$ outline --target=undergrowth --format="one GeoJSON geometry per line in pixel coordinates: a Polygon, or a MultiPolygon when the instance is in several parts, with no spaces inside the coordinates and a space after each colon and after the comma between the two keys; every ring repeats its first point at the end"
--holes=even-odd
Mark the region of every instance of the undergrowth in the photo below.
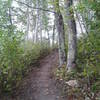
{"type": "Polygon", "coordinates": [[[31,70],[32,67],[36,65],[34,64],[37,63],[40,58],[46,56],[51,50],[51,49],[48,45],[48,43],[44,42],[38,43],[34,43],[31,41],[24,41],[24,40],[23,36],[24,37],[23,33],[19,32],[15,33],[11,33],[10,37],[9,34],[5,31],[0,30],[0,42],[1,40],[0,45],[0,93],[11,93],[9,94],[13,93],[13,90],[17,87],[18,87],[20,82],[28,71],[31,70]]]}
{"type": "Polygon", "coordinates": [[[66,67],[62,67],[62,68],[56,70],[56,73],[55,73],[58,86],[58,88],[60,87],[62,92],[61,92],[64,98],[68,98],[69,100],[73,98],[76,100],[88,100],[86,99],[91,100],[99,100],[100,98],[100,75],[96,75],[96,77],[93,72],[90,76],[88,76],[83,72],[85,71],[79,72],[81,71],[75,72],[77,71],[73,72],[68,73],[66,70],[66,67]],[[71,81],[72,80],[77,80],[78,84],[78,86],[76,87],[72,87],[67,84],[67,82],[71,81]]]}
{"type": "Polygon", "coordinates": [[[67,94],[74,98],[77,98],[76,100],[100,100],[100,61],[99,63],[100,55],[100,46],[99,48],[100,42],[100,38],[99,40],[100,35],[98,34],[92,33],[87,36],[88,35],[86,35],[82,37],[81,36],[79,40],[78,38],[78,50],[77,54],[78,52],[77,61],[77,71],[75,71],[68,73],[65,66],[64,66],[61,68],[56,70],[56,74],[57,80],[61,81],[64,84],[62,86],[63,92],[66,96],[67,94]],[[70,81],[68,80],[76,80],[78,81],[79,87],[73,88],[67,85],[66,82],[70,81]],[[81,98],[78,97],[83,97],[81,98]]]}

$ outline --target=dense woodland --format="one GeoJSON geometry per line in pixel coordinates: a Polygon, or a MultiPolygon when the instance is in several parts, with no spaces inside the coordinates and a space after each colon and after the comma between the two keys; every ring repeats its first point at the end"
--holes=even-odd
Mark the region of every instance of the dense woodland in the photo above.
{"type": "MultiPolygon", "coordinates": [[[[10,96],[14,93],[13,91],[19,87],[24,78],[28,75],[34,66],[38,66],[40,60],[43,59],[52,52],[58,52],[59,60],[59,65],[55,66],[57,68],[54,72],[55,78],[61,86],[64,95],[67,100],[100,100],[100,0],[0,0],[0,94],[6,94],[10,96]],[[69,80],[73,85],[69,87],[69,80]],[[74,98],[67,99],[68,95],[74,98]],[[78,84],[79,86],[73,87],[74,84],[78,84]]],[[[24,100],[22,99],[13,99],[16,100],[24,100]]],[[[1,96],[0,100],[4,100],[1,96]]],[[[33,98],[28,100],[34,100],[33,98]]],[[[5,100],[10,100],[9,98],[5,100]]]]}

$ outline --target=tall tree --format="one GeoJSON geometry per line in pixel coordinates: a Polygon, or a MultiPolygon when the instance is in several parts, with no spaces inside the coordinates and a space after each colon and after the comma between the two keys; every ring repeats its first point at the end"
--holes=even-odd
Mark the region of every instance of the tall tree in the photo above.
{"type": "Polygon", "coordinates": [[[54,21],[53,29],[52,40],[52,47],[54,47],[55,41],[55,18],[54,21]]]}
{"type": "Polygon", "coordinates": [[[59,0],[53,0],[56,2],[54,2],[55,16],[56,26],[58,33],[58,37],[59,43],[58,41],[59,45],[59,58],[60,66],[59,64],[60,68],[64,63],[65,65],[66,59],[65,46],[65,33],[64,26],[63,17],[60,10],[59,4],[59,0]]]}
{"type": "MultiPolygon", "coordinates": [[[[27,25],[26,30],[26,38],[28,41],[28,37],[30,28],[30,14],[29,10],[30,10],[28,6],[27,8],[27,12],[26,10],[27,17],[27,21],[26,25],[27,23],[26,27],[27,25]]],[[[29,6],[30,4],[30,0],[28,0],[27,3],[29,6]]]]}
{"type": "Polygon", "coordinates": [[[68,30],[68,46],[67,61],[67,67],[68,71],[72,71],[76,66],[76,59],[77,45],[77,38],[76,23],[75,22],[73,9],[71,9],[71,8],[73,4],[73,0],[65,0],[66,12],[66,18],[67,16],[66,20],[67,18],[68,30]]]}

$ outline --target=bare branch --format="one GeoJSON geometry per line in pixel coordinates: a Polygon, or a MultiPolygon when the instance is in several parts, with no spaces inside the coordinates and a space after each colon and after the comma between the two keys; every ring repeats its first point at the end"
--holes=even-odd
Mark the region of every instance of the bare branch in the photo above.
{"type": "Polygon", "coordinates": [[[42,8],[33,7],[23,2],[22,2],[15,0],[16,2],[24,5],[28,7],[36,10],[37,9],[48,12],[52,13],[56,13],[57,12],[46,9],[42,8]]]}

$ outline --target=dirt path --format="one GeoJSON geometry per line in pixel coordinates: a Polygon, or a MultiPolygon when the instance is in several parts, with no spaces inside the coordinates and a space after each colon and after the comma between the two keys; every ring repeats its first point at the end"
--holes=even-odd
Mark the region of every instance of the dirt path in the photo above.
{"type": "Polygon", "coordinates": [[[53,73],[52,71],[56,68],[54,67],[57,66],[58,59],[58,55],[57,52],[52,52],[51,54],[46,57],[42,60],[40,62],[40,67],[38,68],[33,69],[27,77],[25,78],[23,83],[19,90],[20,92],[19,91],[15,97],[14,96],[12,100],[62,100],[58,89],[56,87],[56,81],[54,80],[53,73]]]}

